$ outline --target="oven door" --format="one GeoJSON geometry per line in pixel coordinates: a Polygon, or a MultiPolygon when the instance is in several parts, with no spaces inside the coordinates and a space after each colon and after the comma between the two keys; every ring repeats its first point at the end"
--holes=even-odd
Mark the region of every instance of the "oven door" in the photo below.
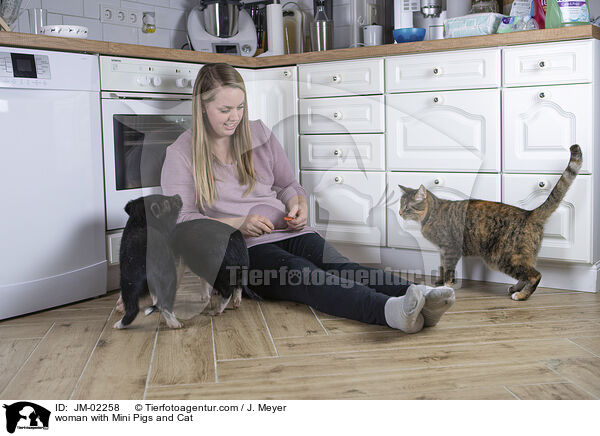
{"type": "Polygon", "coordinates": [[[123,229],[128,217],[124,210],[126,203],[141,196],[161,193],[160,182],[160,175],[167,147],[173,143],[180,134],[191,127],[192,113],[191,95],[132,94],[128,93],[102,92],[102,109],[106,219],[107,230],[123,229]]]}

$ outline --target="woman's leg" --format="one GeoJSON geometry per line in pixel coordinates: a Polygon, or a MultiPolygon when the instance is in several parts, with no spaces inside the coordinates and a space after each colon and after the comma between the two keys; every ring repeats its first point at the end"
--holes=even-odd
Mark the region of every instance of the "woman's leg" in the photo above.
{"type": "Polygon", "coordinates": [[[385,318],[384,307],[389,297],[362,285],[328,273],[315,265],[309,260],[286,251],[277,243],[263,244],[249,248],[250,266],[248,277],[248,284],[252,290],[263,297],[284,300],[288,300],[303,303],[325,313],[369,323],[387,325],[385,318]]]}
{"type": "Polygon", "coordinates": [[[378,292],[391,296],[400,296],[405,294],[408,287],[412,284],[389,271],[368,267],[351,261],[340,253],[317,233],[310,233],[281,241],[281,246],[289,252],[306,259],[325,271],[335,271],[344,278],[357,282],[378,292]]]}

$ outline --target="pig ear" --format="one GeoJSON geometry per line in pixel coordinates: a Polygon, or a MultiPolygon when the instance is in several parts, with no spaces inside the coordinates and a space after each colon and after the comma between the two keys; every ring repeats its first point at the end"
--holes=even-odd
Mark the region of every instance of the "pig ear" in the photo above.
{"type": "Polygon", "coordinates": [[[402,191],[402,192],[407,193],[414,191],[414,189],[410,188],[400,185],[398,185],[399,187],[402,191]]]}
{"type": "Polygon", "coordinates": [[[425,200],[427,196],[427,192],[426,188],[422,185],[421,184],[414,198],[417,201],[421,201],[425,200]]]}

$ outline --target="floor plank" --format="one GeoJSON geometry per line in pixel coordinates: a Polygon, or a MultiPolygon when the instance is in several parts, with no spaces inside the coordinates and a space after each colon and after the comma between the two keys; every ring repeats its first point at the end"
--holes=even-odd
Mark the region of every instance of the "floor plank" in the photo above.
{"type": "Polygon", "coordinates": [[[17,339],[36,338],[40,338],[44,336],[52,326],[53,322],[35,322],[37,323],[14,324],[0,324],[0,339],[17,339]]]}
{"type": "Polygon", "coordinates": [[[183,329],[169,329],[162,325],[160,329],[152,363],[152,369],[149,384],[154,385],[185,384],[212,382],[216,381],[215,366],[215,357],[213,351],[213,344],[211,318],[206,316],[198,316],[185,322],[183,329]]]}
{"type": "Polygon", "coordinates": [[[592,336],[588,337],[578,337],[570,338],[570,340],[588,351],[597,357],[600,357],[600,336],[592,336]]]}
{"type": "Polygon", "coordinates": [[[389,329],[385,331],[357,334],[319,336],[308,338],[274,339],[279,355],[324,354],[334,352],[385,349],[398,349],[410,347],[438,346],[442,347],[461,344],[470,344],[500,342],[504,342],[577,336],[597,333],[599,325],[591,322],[568,321],[559,323],[538,323],[464,327],[448,327],[441,323],[435,327],[427,328],[417,334],[409,335],[397,330],[389,329]]]}
{"type": "Polygon", "coordinates": [[[516,386],[507,386],[508,390],[516,395],[520,400],[589,400],[595,398],[572,383],[564,383],[531,384],[516,386]]]}
{"type": "Polygon", "coordinates": [[[567,380],[575,384],[589,393],[593,395],[596,399],[600,399],[600,358],[594,357],[578,358],[554,359],[544,362],[549,368],[562,376],[567,380]]]}
{"type": "Polygon", "coordinates": [[[273,338],[296,337],[318,335],[326,335],[326,332],[313,313],[308,306],[299,303],[289,302],[260,301],[259,304],[262,310],[273,338]]]}
{"type": "Polygon", "coordinates": [[[0,398],[9,398],[2,395],[3,392],[12,378],[16,375],[18,371],[38,344],[41,339],[0,339],[0,368],[3,368],[0,372],[0,398]]]}
{"type": "Polygon", "coordinates": [[[92,350],[96,343],[104,326],[104,321],[93,319],[85,322],[71,321],[56,323],[45,337],[18,374],[8,385],[2,395],[5,398],[68,399],[71,394],[92,350]]]}
{"type": "Polygon", "coordinates": [[[111,317],[97,344],[73,394],[72,399],[102,400],[106,399],[143,399],[148,373],[158,325],[159,313],[154,313],[148,316],[139,315],[127,329],[121,330],[112,329],[112,325],[121,318],[122,314],[115,312],[111,317]]]}
{"type": "Polygon", "coordinates": [[[508,367],[517,360],[522,363],[527,362],[537,362],[543,359],[555,358],[588,357],[588,353],[566,339],[548,339],[536,341],[526,341],[511,343],[478,344],[460,345],[449,347],[429,347],[409,348],[398,350],[371,350],[363,352],[332,353],[323,355],[283,356],[279,358],[223,361],[217,363],[220,382],[282,379],[309,376],[339,375],[344,374],[348,376],[361,373],[378,372],[391,372],[402,370],[437,367],[442,372],[446,368],[466,364],[484,364],[505,362],[508,367]]]}
{"type": "Polygon", "coordinates": [[[522,301],[513,301],[506,293],[506,296],[499,296],[472,298],[465,298],[457,291],[455,304],[451,308],[452,312],[456,312],[476,310],[485,310],[492,309],[496,310],[505,309],[511,309],[536,308],[558,306],[585,305],[598,305],[600,302],[600,294],[579,292],[565,293],[539,294],[536,292],[528,300],[522,301]]]}
{"type": "Polygon", "coordinates": [[[246,300],[237,310],[227,310],[222,314],[214,317],[213,322],[217,360],[227,359],[261,357],[278,355],[276,351],[264,320],[260,307],[256,301],[246,300]]]}
{"type": "Polygon", "coordinates": [[[237,399],[259,398],[268,400],[273,399],[395,399],[415,398],[416,394],[432,393],[445,390],[494,386],[507,382],[512,384],[562,382],[562,378],[542,364],[529,364],[517,363],[511,366],[504,364],[497,364],[454,367],[440,372],[438,368],[429,368],[416,371],[399,371],[392,373],[379,373],[357,374],[351,377],[345,375],[300,377],[291,379],[275,379],[267,383],[257,383],[253,381],[205,384],[181,387],[176,386],[148,388],[147,399],[237,399]]]}

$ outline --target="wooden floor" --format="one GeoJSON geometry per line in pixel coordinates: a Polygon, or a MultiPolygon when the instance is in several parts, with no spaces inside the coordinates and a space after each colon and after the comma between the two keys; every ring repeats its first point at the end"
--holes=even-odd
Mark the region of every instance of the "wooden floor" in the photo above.
{"type": "MultiPolygon", "coordinates": [[[[242,307],[212,318],[204,314],[185,320],[182,330],[169,330],[158,315],[139,316],[128,330],[113,330],[112,325],[121,317],[114,309],[118,296],[116,292],[88,301],[0,322],[0,399],[387,399],[600,399],[600,294],[540,289],[526,302],[515,302],[508,297],[505,285],[465,282],[457,292],[457,302],[438,325],[411,336],[389,328],[332,317],[296,303],[244,300],[242,307]]],[[[186,304],[186,293],[192,300],[196,278],[186,275],[186,291],[177,297],[179,305],[186,304]]],[[[184,316],[193,316],[191,302],[184,316]]]]}

